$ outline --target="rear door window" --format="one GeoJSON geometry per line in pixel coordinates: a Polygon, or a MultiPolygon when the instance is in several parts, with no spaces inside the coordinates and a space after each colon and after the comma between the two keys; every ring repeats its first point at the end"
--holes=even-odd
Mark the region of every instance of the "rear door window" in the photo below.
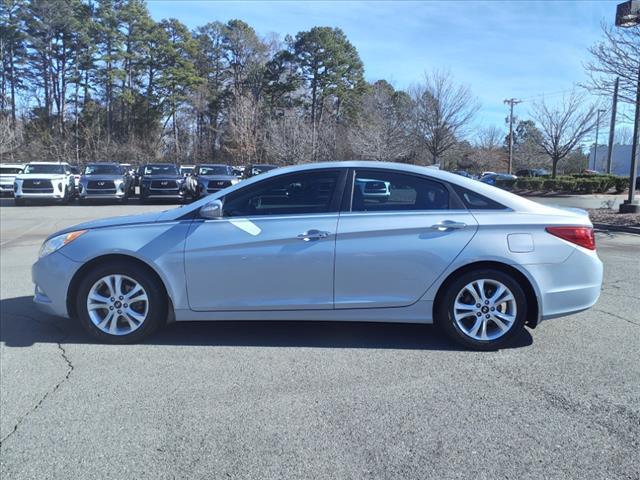
{"type": "Polygon", "coordinates": [[[370,212],[428,210],[444,210],[449,209],[449,192],[445,185],[422,177],[383,170],[356,170],[353,188],[352,212],[370,212]]]}

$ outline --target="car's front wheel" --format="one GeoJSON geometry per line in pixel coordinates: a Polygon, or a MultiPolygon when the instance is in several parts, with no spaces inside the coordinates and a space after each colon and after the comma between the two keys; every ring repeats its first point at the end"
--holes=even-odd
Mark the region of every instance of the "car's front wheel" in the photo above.
{"type": "Polygon", "coordinates": [[[526,318],[527,306],[526,296],[519,284],[512,276],[499,270],[489,269],[483,269],[464,273],[448,284],[446,290],[437,307],[436,322],[452,339],[469,348],[480,350],[493,350],[505,346],[523,330],[526,318]]]}
{"type": "Polygon", "coordinates": [[[163,287],[155,275],[144,268],[120,262],[102,265],[91,270],[81,281],[77,303],[77,311],[80,322],[90,333],[101,341],[112,343],[130,343],[139,341],[157,329],[166,320],[166,297],[163,287]]]}

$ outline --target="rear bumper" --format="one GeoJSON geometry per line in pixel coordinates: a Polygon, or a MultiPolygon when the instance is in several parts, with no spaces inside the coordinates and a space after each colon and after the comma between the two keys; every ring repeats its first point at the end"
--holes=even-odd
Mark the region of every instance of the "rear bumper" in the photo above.
{"type": "Polygon", "coordinates": [[[536,281],[540,295],[540,319],[545,320],[565,316],[585,310],[593,306],[597,301],[601,293],[603,277],[603,265],[596,253],[582,248],[577,247],[573,253],[562,263],[530,265],[524,266],[532,278],[536,281]]]}

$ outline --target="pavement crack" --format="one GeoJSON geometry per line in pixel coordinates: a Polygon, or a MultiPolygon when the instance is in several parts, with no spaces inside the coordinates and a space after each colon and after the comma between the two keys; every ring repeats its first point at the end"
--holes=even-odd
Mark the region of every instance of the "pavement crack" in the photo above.
{"type": "Polygon", "coordinates": [[[593,309],[593,311],[611,316],[619,319],[629,323],[633,325],[640,326],[640,324],[628,319],[613,313],[596,309],[593,309]]]}
{"type": "MultiPolygon", "coordinates": [[[[36,404],[19,418],[9,433],[0,440],[0,450],[5,443],[19,428],[26,419],[33,413],[41,407],[49,396],[54,394],[69,378],[75,367],[69,358],[65,349],[62,344],[68,335],[60,330],[60,329],[57,325],[53,324],[55,328],[63,334],[62,338],[56,342],[56,345],[61,357],[65,363],[67,368],[66,374],[60,381],[55,384],[53,388],[45,393],[36,404]]],[[[42,322],[28,315],[11,313],[11,315],[20,316],[31,320],[44,326],[42,322]]]]}

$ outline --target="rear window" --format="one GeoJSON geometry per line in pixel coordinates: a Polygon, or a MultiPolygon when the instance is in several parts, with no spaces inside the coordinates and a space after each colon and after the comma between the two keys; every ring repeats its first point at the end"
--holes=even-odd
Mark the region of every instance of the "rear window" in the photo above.
{"type": "Polygon", "coordinates": [[[22,169],[18,167],[0,167],[0,174],[18,174],[22,172],[22,169]]]}
{"type": "Polygon", "coordinates": [[[454,187],[457,193],[460,197],[465,205],[469,209],[496,210],[506,209],[505,206],[494,201],[475,192],[456,185],[454,187]]]}

